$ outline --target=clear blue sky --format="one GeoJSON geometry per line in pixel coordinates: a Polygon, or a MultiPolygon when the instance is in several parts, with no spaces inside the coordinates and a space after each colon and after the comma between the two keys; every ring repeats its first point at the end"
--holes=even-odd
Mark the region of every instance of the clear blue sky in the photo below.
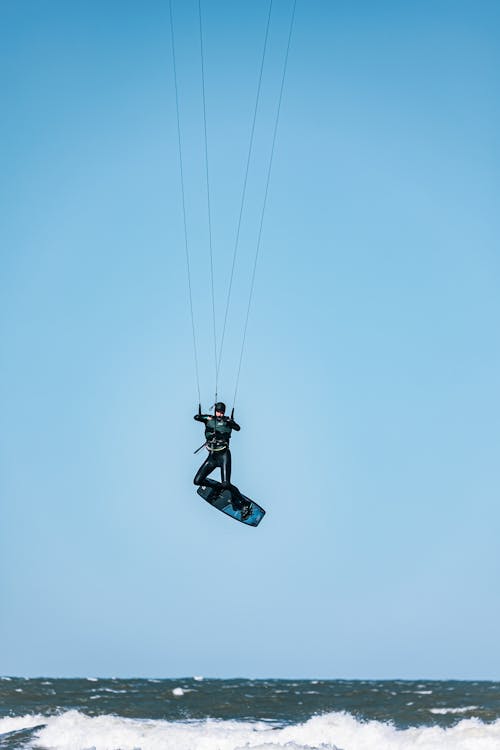
{"type": "MultiPolygon", "coordinates": [[[[298,2],[236,418],[243,428],[233,441],[233,480],[269,511],[260,528],[251,530],[220,515],[196,496],[191,481],[203,455],[192,456],[203,437],[192,417],[197,407],[184,258],[168,2],[3,1],[0,10],[2,142],[0,245],[0,524],[1,670],[5,675],[237,676],[500,678],[498,643],[499,599],[500,376],[499,137],[500,9],[496,2],[298,2]]],[[[206,1],[204,5],[208,131],[218,318],[222,316],[268,4],[206,1]]],[[[213,371],[197,3],[174,3],[188,215],[204,409],[213,402],[213,371]]],[[[230,402],[291,3],[276,0],[258,125],[220,396],[230,402]]]]}

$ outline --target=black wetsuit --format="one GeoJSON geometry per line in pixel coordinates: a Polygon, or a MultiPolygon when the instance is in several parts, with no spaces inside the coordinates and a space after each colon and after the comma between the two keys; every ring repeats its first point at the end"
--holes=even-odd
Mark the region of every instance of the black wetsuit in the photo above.
{"type": "Polygon", "coordinates": [[[241,508],[244,502],[237,487],[231,484],[231,456],[229,445],[232,430],[240,431],[240,427],[234,420],[226,416],[218,417],[211,415],[196,414],[193,419],[205,423],[205,430],[206,446],[209,452],[208,456],[197,472],[193,481],[195,485],[212,487],[216,490],[221,491],[226,488],[231,490],[235,509],[241,508]],[[213,472],[216,468],[220,468],[221,474],[221,483],[207,477],[213,472]]]}

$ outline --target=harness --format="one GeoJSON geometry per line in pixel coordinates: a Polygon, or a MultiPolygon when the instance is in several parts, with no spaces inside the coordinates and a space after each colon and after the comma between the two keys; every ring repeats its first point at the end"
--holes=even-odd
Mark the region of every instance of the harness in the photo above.
{"type": "Polygon", "coordinates": [[[197,449],[194,453],[198,453],[205,446],[210,453],[220,453],[229,448],[229,442],[231,435],[232,428],[227,426],[227,418],[218,420],[212,416],[205,424],[205,434],[206,440],[204,444],[197,449]]]}

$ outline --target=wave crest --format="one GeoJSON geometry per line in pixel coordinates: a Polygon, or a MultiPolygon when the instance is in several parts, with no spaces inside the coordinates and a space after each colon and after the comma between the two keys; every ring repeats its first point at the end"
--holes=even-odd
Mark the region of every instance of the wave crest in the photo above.
{"type": "Polygon", "coordinates": [[[248,722],[213,720],[176,722],[124,718],[110,715],[90,717],[74,710],[55,716],[30,715],[23,717],[10,717],[0,720],[0,733],[45,725],[35,730],[30,747],[52,750],[162,750],[418,750],[485,750],[497,750],[500,746],[500,719],[489,725],[477,719],[464,719],[451,728],[423,726],[400,730],[391,725],[376,721],[362,722],[349,714],[337,712],[314,717],[304,723],[282,727],[271,726],[265,722],[248,722]]]}

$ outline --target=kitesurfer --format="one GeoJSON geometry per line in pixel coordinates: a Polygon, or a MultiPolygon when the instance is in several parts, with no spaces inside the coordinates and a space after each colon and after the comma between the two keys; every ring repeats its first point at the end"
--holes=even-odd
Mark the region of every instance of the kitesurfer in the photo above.
{"type": "Polygon", "coordinates": [[[214,406],[215,415],[201,413],[201,403],[197,413],[194,417],[196,421],[203,422],[205,426],[205,435],[206,441],[203,447],[207,448],[209,454],[197,472],[193,481],[195,485],[212,487],[218,495],[225,489],[230,489],[234,509],[242,512],[242,518],[247,518],[251,511],[251,505],[244,500],[238,488],[231,483],[231,455],[229,444],[232,430],[239,431],[241,427],[234,420],[234,409],[229,417],[225,416],[226,407],[223,402],[217,402],[214,406]],[[220,468],[221,474],[221,483],[208,477],[216,468],[220,468]]]}

